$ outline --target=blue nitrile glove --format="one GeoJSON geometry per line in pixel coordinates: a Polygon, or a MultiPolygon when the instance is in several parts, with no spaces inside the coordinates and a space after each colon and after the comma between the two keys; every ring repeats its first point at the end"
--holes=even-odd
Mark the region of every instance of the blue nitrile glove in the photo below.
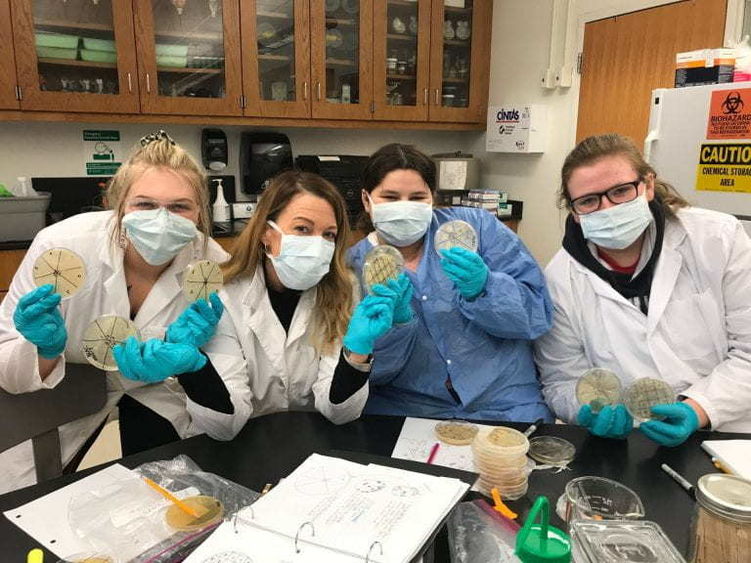
{"type": "Polygon", "coordinates": [[[608,405],[597,413],[593,413],[589,404],[585,404],[580,408],[577,418],[578,424],[586,427],[591,434],[602,437],[618,439],[625,439],[629,434],[633,428],[633,418],[628,412],[623,404],[618,404],[614,406],[608,405]]]}
{"type": "Polygon", "coordinates": [[[401,273],[396,280],[392,279],[388,280],[386,284],[376,284],[371,289],[372,293],[377,296],[386,297],[393,301],[393,322],[397,324],[405,324],[412,320],[414,313],[411,305],[411,301],[413,293],[413,287],[408,277],[405,273],[401,273]]]}
{"type": "Polygon", "coordinates": [[[367,355],[372,353],[375,341],[386,333],[393,326],[393,302],[390,298],[373,295],[368,295],[357,305],[350,320],[347,332],[344,337],[343,343],[346,348],[354,353],[367,355]]]}
{"type": "Polygon", "coordinates": [[[454,247],[440,251],[442,258],[440,263],[445,273],[452,281],[461,295],[468,300],[473,300],[484,291],[489,273],[489,269],[480,256],[476,253],[461,247],[454,247]]]}
{"type": "Polygon", "coordinates": [[[213,293],[209,296],[210,306],[205,299],[199,299],[193,303],[167,328],[165,340],[172,343],[188,344],[200,348],[212,338],[224,310],[224,307],[217,293],[213,293]]]}
{"type": "Polygon", "coordinates": [[[37,346],[38,352],[43,358],[52,359],[58,357],[65,349],[67,334],[63,318],[58,307],[61,300],[61,295],[53,292],[55,287],[50,284],[41,286],[21,297],[14,312],[13,318],[16,329],[27,340],[37,346]]]}
{"type": "Polygon", "coordinates": [[[641,423],[639,429],[650,439],[663,446],[673,447],[681,444],[695,431],[699,428],[699,419],[694,409],[688,404],[684,402],[675,402],[677,403],[655,405],[651,409],[653,414],[666,417],[666,420],[651,420],[641,423]]]}
{"type": "Polygon", "coordinates": [[[156,339],[150,339],[145,342],[140,342],[130,336],[124,343],[116,345],[113,349],[113,354],[122,375],[130,380],[152,383],[160,382],[171,376],[196,371],[206,365],[207,359],[196,347],[190,345],[166,342],[156,339]]]}

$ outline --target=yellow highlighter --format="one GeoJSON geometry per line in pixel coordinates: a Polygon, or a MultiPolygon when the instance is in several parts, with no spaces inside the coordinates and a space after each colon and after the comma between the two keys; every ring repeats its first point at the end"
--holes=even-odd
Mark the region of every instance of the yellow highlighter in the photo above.
{"type": "Polygon", "coordinates": [[[144,481],[152,488],[162,495],[174,504],[180,509],[194,518],[200,518],[203,514],[185,503],[176,497],[168,491],[150,479],[144,477],[144,481]]]}
{"type": "Polygon", "coordinates": [[[44,552],[38,548],[34,548],[28,552],[27,559],[27,563],[43,563],[44,559],[44,552]]]}

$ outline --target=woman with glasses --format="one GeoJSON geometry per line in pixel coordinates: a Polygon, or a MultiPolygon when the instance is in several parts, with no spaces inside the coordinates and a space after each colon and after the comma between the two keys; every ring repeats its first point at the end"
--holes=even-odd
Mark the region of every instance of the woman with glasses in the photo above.
{"type": "MultiPolygon", "coordinates": [[[[119,169],[109,184],[106,196],[111,210],[76,215],[43,229],[34,239],[0,307],[0,388],[14,394],[54,388],[66,377],[66,365],[83,364],[91,369],[80,346],[86,327],[103,315],[116,315],[133,321],[140,333],[139,342],[134,339],[115,349],[119,371],[100,372],[107,380],[107,401],[104,408],[96,414],[59,427],[63,465],[73,469],[111,412],[118,406],[122,447],[124,455],[187,436],[190,421],[182,381],[166,377],[185,373],[188,379],[207,362],[197,347],[210,337],[223,307],[217,299],[188,304],[181,287],[182,274],[190,263],[201,258],[222,262],[227,255],[209,236],[208,190],[202,166],[163,132],[142,139],[141,145],[119,169]],[[33,276],[34,263],[47,249],[64,248],[77,254],[85,265],[85,282],[78,292],[63,301],[53,285],[36,286],[33,276]]],[[[32,484],[36,481],[30,440],[0,454],[0,492],[32,484]]],[[[192,380],[186,380],[185,386],[201,387],[192,380]]]]}
{"type": "Polygon", "coordinates": [[[645,161],[629,139],[615,134],[585,138],[563,162],[560,201],[569,210],[562,247],[545,270],[555,309],[553,330],[536,341],[536,357],[546,399],[559,418],[586,426],[594,435],[625,439],[635,424],[623,404],[607,406],[595,414],[589,405],[579,406],[575,391],[578,378],[591,367],[607,368],[619,375],[624,388],[639,378],[657,378],[668,382],[677,396],[676,402],[652,407],[656,419],[640,424],[640,431],[660,445],[674,446],[683,442],[698,428],[751,432],[751,243],[739,221],[730,215],[689,206],[645,161]]]}

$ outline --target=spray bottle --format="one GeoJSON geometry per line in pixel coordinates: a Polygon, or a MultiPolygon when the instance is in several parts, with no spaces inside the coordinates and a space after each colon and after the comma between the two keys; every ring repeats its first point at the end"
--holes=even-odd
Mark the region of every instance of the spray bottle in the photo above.
{"type": "Polygon", "coordinates": [[[217,194],[212,208],[213,222],[216,223],[226,223],[230,221],[230,216],[229,205],[224,196],[222,183],[222,179],[216,179],[212,182],[215,182],[217,194]]]}

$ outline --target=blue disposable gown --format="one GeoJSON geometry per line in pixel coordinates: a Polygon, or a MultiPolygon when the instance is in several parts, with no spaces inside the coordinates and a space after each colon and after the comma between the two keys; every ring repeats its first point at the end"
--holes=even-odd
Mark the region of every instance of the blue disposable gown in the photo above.
{"type": "MultiPolygon", "coordinates": [[[[395,326],[375,343],[370,381],[370,394],[364,413],[443,418],[469,418],[489,420],[533,421],[539,418],[551,421],[552,416],[542,396],[532,355],[532,341],[551,328],[552,307],[542,272],[517,236],[487,211],[468,208],[435,209],[431,224],[425,236],[423,254],[416,272],[406,271],[414,288],[412,305],[415,315],[411,322],[395,326]],[[473,225],[478,234],[478,252],[490,269],[485,292],[473,301],[464,300],[442,269],[433,242],[435,232],[443,222],[460,219],[473,225]],[[449,380],[460,401],[454,399],[447,386],[449,380]]],[[[349,250],[349,263],[360,278],[365,255],[374,245],[367,237],[349,250]]]]}

